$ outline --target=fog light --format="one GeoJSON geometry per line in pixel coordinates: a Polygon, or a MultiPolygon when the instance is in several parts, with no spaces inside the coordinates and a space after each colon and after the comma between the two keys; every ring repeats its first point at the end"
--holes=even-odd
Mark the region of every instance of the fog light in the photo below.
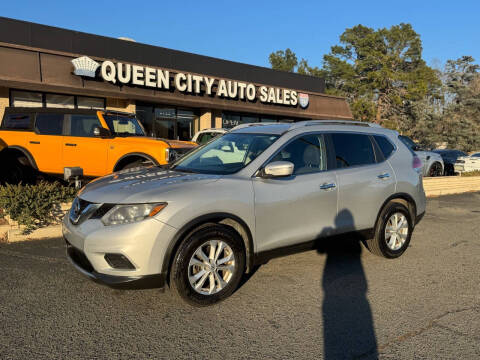
{"type": "Polygon", "coordinates": [[[118,269],[133,270],[136,268],[135,267],[124,255],[120,254],[105,254],[104,258],[105,258],[106,262],[113,268],[118,269]]]}

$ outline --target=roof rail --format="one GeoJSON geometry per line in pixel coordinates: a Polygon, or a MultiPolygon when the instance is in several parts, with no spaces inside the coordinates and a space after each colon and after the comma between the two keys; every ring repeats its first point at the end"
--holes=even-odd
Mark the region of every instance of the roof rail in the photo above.
{"type": "Polygon", "coordinates": [[[308,120],[306,121],[296,122],[291,126],[289,130],[291,130],[306,126],[327,125],[344,125],[370,127],[382,128],[382,126],[378,124],[374,123],[357,121],[349,120],[308,120]]]}
{"type": "Polygon", "coordinates": [[[277,123],[248,123],[244,124],[241,124],[236,126],[229,130],[231,131],[240,129],[255,126],[266,126],[274,124],[279,124],[277,123]]]}

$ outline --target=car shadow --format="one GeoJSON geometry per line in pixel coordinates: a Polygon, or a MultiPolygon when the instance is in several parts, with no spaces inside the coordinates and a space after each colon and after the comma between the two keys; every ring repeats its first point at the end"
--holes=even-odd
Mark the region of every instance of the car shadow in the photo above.
{"type": "MultiPolygon", "coordinates": [[[[336,237],[331,237],[318,242],[317,253],[326,255],[326,261],[323,271],[322,284],[323,292],[322,315],[323,321],[324,359],[339,359],[366,356],[377,359],[378,355],[377,343],[371,309],[367,297],[368,285],[361,259],[362,247],[360,243],[366,239],[361,234],[349,234],[348,236],[336,237]]],[[[336,229],[341,221],[343,226],[350,225],[354,229],[354,222],[352,214],[347,210],[341,210],[335,221],[336,229]]],[[[327,234],[332,234],[332,228],[323,230],[327,234]]]]}

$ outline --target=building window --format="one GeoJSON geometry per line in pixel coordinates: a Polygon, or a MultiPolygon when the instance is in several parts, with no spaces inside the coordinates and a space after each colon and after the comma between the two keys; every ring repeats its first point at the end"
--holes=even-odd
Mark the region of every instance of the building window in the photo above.
{"type": "Polygon", "coordinates": [[[269,123],[274,123],[279,121],[279,118],[275,116],[268,116],[262,117],[255,115],[250,114],[228,113],[222,113],[222,127],[228,129],[232,128],[241,124],[252,123],[262,122],[269,123]]]}
{"type": "Polygon", "coordinates": [[[194,134],[194,124],[198,117],[197,113],[190,109],[180,109],[169,106],[164,106],[148,103],[143,103],[137,102],[136,107],[136,115],[144,127],[148,135],[159,138],[182,140],[190,141],[194,134]]]}
{"type": "Polygon", "coordinates": [[[15,107],[37,107],[60,108],[66,108],[71,109],[75,108],[84,109],[105,109],[105,99],[95,97],[79,96],[63,94],[46,93],[29,91],[15,90],[11,90],[10,95],[10,106],[15,107]]]}
{"type": "Polygon", "coordinates": [[[20,91],[11,91],[11,105],[15,107],[43,107],[43,98],[42,93],[38,92],[20,91]]]}
{"type": "Polygon", "coordinates": [[[74,96],[55,94],[46,94],[46,107],[57,108],[71,108],[69,109],[75,108],[75,101],[74,96]]]}
{"type": "Polygon", "coordinates": [[[81,96],[77,96],[77,107],[80,109],[104,109],[105,107],[105,100],[102,98],[87,97],[81,96]]]}

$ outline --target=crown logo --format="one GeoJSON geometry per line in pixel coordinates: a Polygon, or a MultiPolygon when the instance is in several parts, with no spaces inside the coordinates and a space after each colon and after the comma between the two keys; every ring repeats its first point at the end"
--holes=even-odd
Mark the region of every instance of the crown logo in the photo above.
{"type": "Polygon", "coordinates": [[[83,56],[78,58],[71,60],[74,66],[74,73],[75,75],[91,77],[94,79],[97,68],[101,65],[87,56],[83,56]]]}

